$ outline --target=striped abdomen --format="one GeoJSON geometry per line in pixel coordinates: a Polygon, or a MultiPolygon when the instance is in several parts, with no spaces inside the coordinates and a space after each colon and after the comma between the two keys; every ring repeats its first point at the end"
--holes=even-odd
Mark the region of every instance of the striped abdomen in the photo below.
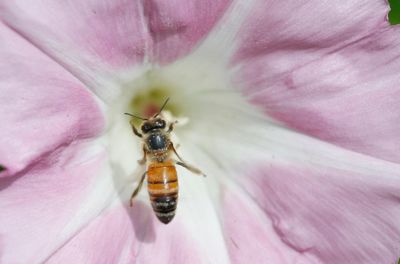
{"type": "Polygon", "coordinates": [[[178,186],[177,173],[173,161],[167,161],[160,163],[151,163],[148,168],[147,173],[148,190],[150,197],[151,203],[154,211],[156,215],[160,221],[166,224],[170,222],[174,218],[177,204],[178,192],[178,186]]]}

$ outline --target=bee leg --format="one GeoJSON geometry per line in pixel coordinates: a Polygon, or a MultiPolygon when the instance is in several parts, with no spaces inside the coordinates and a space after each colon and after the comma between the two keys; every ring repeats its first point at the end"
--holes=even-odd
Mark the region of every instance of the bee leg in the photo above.
{"type": "Polygon", "coordinates": [[[174,127],[174,125],[178,123],[178,121],[173,121],[175,122],[170,123],[169,127],[167,131],[167,133],[169,133],[173,131],[174,127]]]}
{"type": "MultiPolygon", "coordinates": [[[[177,152],[172,142],[170,144],[170,148],[172,149],[175,154],[179,159],[180,160],[183,162],[185,162],[183,160],[177,152]]],[[[179,146],[178,144],[177,148],[179,146]]]]}
{"type": "Polygon", "coordinates": [[[133,201],[134,197],[138,194],[143,184],[147,171],[142,175],[142,176],[140,181],[138,185],[132,194],[130,200],[130,207],[134,206],[133,205],[133,201]]]}
{"type": "Polygon", "coordinates": [[[176,164],[181,166],[185,168],[191,172],[195,174],[201,175],[205,177],[207,176],[200,170],[184,162],[176,161],[176,164]]]}
{"type": "Polygon", "coordinates": [[[147,153],[144,146],[143,147],[143,157],[140,161],[139,159],[138,162],[140,165],[144,165],[145,164],[147,159],[146,155],[147,153]]]}
{"type": "Polygon", "coordinates": [[[134,134],[139,137],[142,137],[142,134],[138,132],[138,131],[134,125],[133,120],[131,120],[130,123],[131,126],[134,134]]]}
{"type": "Polygon", "coordinates": [[[195,167],[188,164],[180,157],[176,150],[174,146],[171,141],[170,147],[174,152],[177,157],[178,157],[180,161],[176,161],[176,164],[181,166],[187,169],[193,173],[201,175],[205,177],[207,176],[199,169],[195,168],[195,167]]]}

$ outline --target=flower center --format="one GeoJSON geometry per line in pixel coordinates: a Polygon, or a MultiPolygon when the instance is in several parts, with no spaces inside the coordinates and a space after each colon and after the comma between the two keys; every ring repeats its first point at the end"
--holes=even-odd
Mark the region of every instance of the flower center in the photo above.
{"type": "MultiPolygon", "coordinates": [[[[144,80],[139,80],[134,83],[136,84],[129,84],[128,87],[132,85],[135,92],[127,106],[127,112],[137,115],[141,117],[148,118],[159,112],[161,107],[166,100],[168,98],[172,99],[165,106],[163,110],[168,112],[175,116],[180,116],[184,114],[178,104],[171,97],[177,91],[174,87],[166,82],[157,78],[157,74],[153,72],[150,72],[141,77],[146,79],[144,80]],[[139,85],[139,87],[134,87],[139,85]]],[[[140,119],[135,119],[135,124],[140,125],[141,121],[140,119]]]]}
{"type": "MultiPolygon", "coordinates": [[[[117,177],[124,179],[125,183],[133,183],[139,176],[133,174],[139,165],[136,161],[142,158],[142,139],[134,135],[129,122],[132,118],[122,113],[127,112],[140,117],[147,118],[158,112],[166,99],[171,98],[163,110],[163,117],[167,123],[178,121],[172,134],[172,142],[176,145],[180,144],[179,152],[186,160],[197,165],[197,159],[203,159],[208,156],[217,163],[216,159],[223,154],[212,154],[221,150],[216,149],[217,143],[226,146],[230,145],[238,139],[229,139],[237,134],[238,126],[241,119],[240,113],[251,110],[244,98],[236,91],[230,82],[230,78],[224,65],[216,61],[210,60],[205,61],[202,57],[191,56],[167,66],[150,70],[134,80],[121,84],[121,93],[119,97],[109,108],[109,113],[107,137],[110,157],[114,171],[119,171],[117,177]]],[[[137,118],[133,118],[136,129],[140,132],[140,126],[143,121],[137,118]]]]}

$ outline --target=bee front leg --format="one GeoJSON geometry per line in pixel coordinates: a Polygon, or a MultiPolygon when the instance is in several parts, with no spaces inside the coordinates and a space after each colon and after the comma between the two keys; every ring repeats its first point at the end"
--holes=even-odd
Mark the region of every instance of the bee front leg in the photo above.
{"type": "Polygon", "coordinates": [[[142,176],[140,181],[138,185],[132,194],[130,200],[130,207],[134,206],[133,205],[133,201],[134,197],[138,194],[143,184],[147,171],[142,175],[142,176]]]}
{"type": "Polygon", "coordinates": [[[138,162],[140,165],[144,165],[146,163],[147,159],[147,152],[144,145],[143,146],[143,157],[140,161],[139,159],[138,162]]]}
{"type": "Polygon", "coordinates": [[[143,135],[139,132],[138,131],[135,126],[134,124],[134,120],[132,119],[130,122],[131,128],[132,126],[133,133],[137,136],[141,138],[142,136],[143,135]]]}
{"type": "Polygon", "coordinates": [[[167,131],[167,133],[171,133],[173,131],[174,127],[174,125],[178,123],[178,121],[173,121],[175,122],[170,123],[169,127],[167,131]]]}

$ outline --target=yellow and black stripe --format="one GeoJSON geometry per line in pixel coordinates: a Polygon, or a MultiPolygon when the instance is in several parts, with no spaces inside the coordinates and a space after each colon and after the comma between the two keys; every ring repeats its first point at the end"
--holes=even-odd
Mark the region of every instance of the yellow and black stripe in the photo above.
{"type": "Polygon", "coordinates": [[[157,163],[155,162],[150,164],[147,171],[147,176],[148,190],[152,206],[154,211],[156,215],[160,221],[166,224],[170,222],[175,215],[177,205],[178,193],[178,182],[176,169],[174,165],[173,161],[164,161],[166,162],[157,163]]]}

